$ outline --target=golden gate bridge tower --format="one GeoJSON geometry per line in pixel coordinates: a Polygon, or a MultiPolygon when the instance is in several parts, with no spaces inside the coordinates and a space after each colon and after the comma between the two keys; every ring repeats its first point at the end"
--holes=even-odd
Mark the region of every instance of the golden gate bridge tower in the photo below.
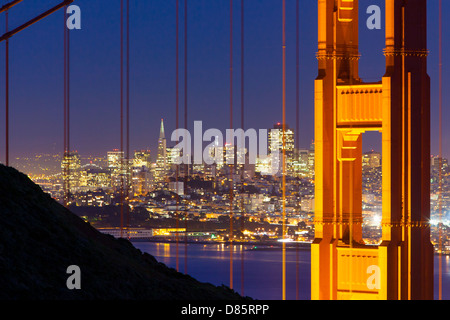
{"type": "Polygon", "coordinates": [[[315,235],[311,253],[311,299],[433,299],[433,248],[430,238],[430,82],[427,72],[427,0],[385,0],[386,60],[386,71],[380,82],[365,83],[358,76],[359,51],[358,46],[358,0],[318,0],[318,54],[319,70],[315,85],[315,235]],[[364,244],[362,233],[362,134],[368,131],[380,131],[382,136],[382,241],[377,247],[364,244]]]}

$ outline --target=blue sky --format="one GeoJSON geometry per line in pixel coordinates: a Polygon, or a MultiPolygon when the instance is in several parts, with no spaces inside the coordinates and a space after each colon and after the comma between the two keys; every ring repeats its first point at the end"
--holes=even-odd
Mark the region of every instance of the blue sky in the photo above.
{"type": "MultiPolygon", "coordinates": [[[[104,155],[108,150],[119,147],[120,83],[120,0],[74,0],[82,12],[82,30],[71,30],[71,146],[82,154],[104,155]]],[[[27,155],[39,152],[61,152],[63,146],[63,12],[60,11],[17,35],[10,41],[10,61],[11,157],[27,155]]],[[[130,133],[131,149],[151,148],[155,153],[161,117],[165,119],[166,132],[170,133],[175,127],[175,0],[131,0],[130,50],[131,102],[130,133]]],[[[229,123],[229,0],[188,0],[188,92],[189,124],[202,119],[204,128],[226,129],[229,123]]],[[[281,0],[246,0],[245,5],[245,104],[246,127],[258,129],[269,128],[276,122],[281,121],[282,39],[281,0]]],[[[301,86],[300,146],[307,148],[313,139],[314,109],[313,88],[317,70],[317,1],[302,0],[300,18],[301,59],[300,64],[301,86]]],[[[360,76],[367,81],[378,81],[384,73],[384,27],[380,30],[368,30],[365,25],[367,20],[366,7],[374,4],[384,8],[383,0],[360,0],[360,76]]],[[[432,152],[437,152],[437,90],[438,54],[437,34],[438,0],[428,0],[429,71],[432,81],[432,152]]],[[[287,0],[287,123],[295,128],[295,0],[287,0]]],[[[234,0],[234,89],[235,123],[240,124],[240,0],[234,0]]],[[[59,0],[25,1],[10,11],[10,28],[15,27],[56,4],[59,0]]],[[[450,54],[444,54],[444,151],[450,151],[450,129],[445,128],[448,119],[450,72],[448,60],[450,54]]],[[[180,5],[180,111],[183,107],[183,50],[184,0],[180,5]]],[[[4,122],[4,44],[0,44],[0,129],[4,122]]],[[[444,50],[450,53],[450,1],[444,1],[444,50]]],[[[0,138],[0,160],[4,159],[4,141],[0,138]]],[[[377,148],[379,144],[367,139],[366,148],[377,148]]],[[[4,17],[0,17],[0,32],[4,32],[4,17]]]]}

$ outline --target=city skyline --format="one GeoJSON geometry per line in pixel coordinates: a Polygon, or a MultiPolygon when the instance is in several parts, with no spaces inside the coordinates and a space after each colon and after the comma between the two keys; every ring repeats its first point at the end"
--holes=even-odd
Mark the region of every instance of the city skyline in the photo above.
{"type": "MultiPolygon", "coordinates": [[[[117,0],[104,9],[98,2],[77,1],[82,13],[82,29],[71,31],[71,148],[87,154],[99,154],[120,147],[119,122],[119,16],[117,0]]],[[[11,140],[10,147],[11,157],[62,150],[62,30],[57,22],[63,18],[57,14],[11,39],[11,112],[11,140]],[[33,56],[29,56],[25,48],[32,48],[33,56]]],[[[167,1],[156,1],[149,3],[131,3],[131,102],[130,142],[132,150],[147,148],[156,150],[157,144],[153,136],[159,129],[159,119],[166,119],[167,133],[175,130],[175,27],[175,4],[167,1]]],[[[225,130],[228,117],[229,89],[229,27],[229,8],[227,3],[217,2],[205,3],[193,0],[188,2],[188,124],[191,129],[195,120],[202,120],[209,127],[225,130]]],[[[274,1],[266,0],[256,4],[245,3],[245,128],[270,128],[273,122],[281,121],[281,9],[274,1]]],[[[313,80],[317,75],[317,62],[315,55],[317,48],[316,29],[308,26],[316,24],[317,2],[301,2],[300,19],[300,106],[302,114],[300,121],[300,146],[306,148],[313,139],[313,80]]],[[[360,8],[360,30],[361,78],[367,81],[380,81],[384,68],[384,30],[368,30],[365,26],[367,14],[360,8]]],[[[428,2],[428,29],[430,54],[428,68],[432,83],[432,153],[437,154],[437,24],[437,1],[428,2]]],[[[287,2],[287,107],[288,119],[295,119],[295,3],[287,2]]],[[[240,93],[240,44],[240,7],[236,2],[234,30],[234,84],[235,128],[239,127],[240,93]]],[[[34,13],[44,9],[43,5],[34,4],[27,6],[18,6],[10,13],[10,26],[17,25],[34,13]]],[[[183,79],[183,31],[180,25],[180,79],[183,79]]],[[[448,158],[447,138],[450,134],[444,126],[443,138],[444,154],[448,158]]],[[[444,51],[449,47],[445,37],[450,21],[444,21],[444,51]]],[[[0,162],[4,161],[4,141],[0,141],[0,162]]],[[[448,66],[444,64],[444,84],[449,82],[448,66]]],[[[444,118],[448,97],[448,92],[444,90],[444,118]]],[[[384,1],[374,0],[372,4],[384,7],[384,1]]],[[[184,92],[180,90],[180,102],[184,102],[184,92]]],[[[4,121],[4,114],[0,112],[0,121],[4,121]]],[[[444,10],[450,5],[444,1],[444,10]]],[[[295,120],[290,125],[295,129],[295,120]]]]}
{"type": "MultiPolygon", "coordinates": [[[[93,159],[97,160],[100,159],[107,161],[108,153],[113,152],[125,154],[125,151],[120,151],[120,149],[114,148],[103,153],[95,153],[93,154],[81,151],[77,149],[71,149],[69,154],[76,153],[81,159],[85,159],[85,164],[92,164],[93,159]]],[[[32,154],[28,154],[19,157],[15,157],[10,160],[13,165],[22,164],[22,160],[28,160],[34,158],[39,158],[43,156],[49,156],[53,157],[62,159],[63,151],[56,151],[55,153],[51,152],[40,152],[32,154]]],[[[137,153],[145,151],[149,152],[150,156],[149,157],[153,164],[157,164],[158,150],[158,143],[156,141],[155,146],[156,145],[155,149],[146,148],[144,147],[131,150],[129,160],[133,160],[137,153]]],[[[374,152],[381,154],[381,149],[374,147],[371,145],[366,145],[363,151],[364,154],[374,152]]],[[[167,155],[170,158],[170,151],[174,149],[178,142],[174,141],[170,141],[166,143],[167,155]]],[[[301,146],[297,149],[295,146],[293,150],[304,151],[309,150],[314,143],[314,139],[308,144],[310,145],[301,146]]],[[[287,123],[287,135],[292,137],[293,141],[290,143],[295,145],[295,133],[292,128],[291,129],[287,123]]],[[[280,124],[278,123],[274,123],[272,128],[264,128],[269,131],[267,148],[270,153],[270,145],[269,141],[270,137],[270,130],[280,124]]],[[[158,132],[158,138],[152,140],[159,141],[160,130],[158,132]]],[[[226,146],[228,142],[224,141],[222,147],[222,148],[226,146]]],[[[437,157],[437,155],[431,155],[431,157],[437,157]]],[[[377,143],[373,145],[380,145],[377,143]]],[[[208,142],[204,142],[206,145],[208,142]]],[[[180,150],[176,151],[180,153],[180,150]]]]}

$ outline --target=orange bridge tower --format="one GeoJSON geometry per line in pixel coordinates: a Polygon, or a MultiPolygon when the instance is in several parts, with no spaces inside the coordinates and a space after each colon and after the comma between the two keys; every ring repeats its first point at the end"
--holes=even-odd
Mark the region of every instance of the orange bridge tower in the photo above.
{"type": "Polygon", "coordinates": [[[359,52],[358,45],[358,0],[318,0],[318,50],[319,72],[315,85],[315,235],[311,251],[311,299],[433,299],[433,249],[430,239],[430,82],[427,72],[427,49],[426,0],[386,0],[385,22],[386,38],[386,71],[380,82],[364,84],[358,75],[359,52]],[[362,232],[362,132],[377,131],[382,132],[382,243],[378,246],[370,246],[363,243],[362,232]]]}

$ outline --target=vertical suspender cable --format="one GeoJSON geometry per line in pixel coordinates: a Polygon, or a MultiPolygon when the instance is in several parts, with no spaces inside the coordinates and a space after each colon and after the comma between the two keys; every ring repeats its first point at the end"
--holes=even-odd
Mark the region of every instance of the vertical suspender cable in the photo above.
{"type": "MultiPolygon", "coordinates": [[[[176,4],[176,102],[175,104],[176,108],[176,130],[180,129],[179,128],[179,0],[175,0],[176,4]]],[[[176,270],[179,271],[179,233],[177,230],[176,235],[176,270]]],[[[179,225],[179,203],[180,197],[177,191],[177,196],[176,219],[176,228],[178,231],[179,225]]],[[[176,165],[176,187],[178,192],[179,167],[179,165],[176,165]]]]}
{"type": "MultiPolygon", "coordinates": [[[[71,166],[72,158],[70,152],[71,148],[70,137],[70,32],[68,28],[66,27],[67,42],[66,47],[67,45],[67,60],[66,64],[67,72],[67,78],[66,82],[67,90],[66,89],[67,95],[67,121],[67,148],[68,156],[67,167],[68,175],[70,178],[71,173],[71,166]]],[[[69,179],[68,180],[69,202],[70,200],[71,180],[69,179]]],[[[68,5],[66,8],[66,13],[67,11],[68,5]]]]}
{"type": "Polygon", "coordinates": [[[184,20],[185,18],[184,25],[184,89],[185,93],[184,100],[184,126],[187,131],[188,127],[188,78],[187,74],[188,70],[188,5],[187,0],[185,0],[184,5],[184,20]]]}
{"type": "Polygon", "coordinates": [[[64,203],[67,207],[70,201],[70,164],[71,160],[70,149],[70,38],[69,31],[66,25],[67,15],[67,10],[68,6],[65,6],[64,15],[63,13],[64,21],[63,25],[64,29],[64,155],[65,165],[63,171],[64,199],[64,203]]]}
{"type": "MultiPolygon", "coordinates": [[[[286,126],[286,34],[285,30],[286,24],[286,11],[285,0],[283,0],[282,5],[282,14],[283,18],[282,25],[282,69],[282,110],[283,108],[282,117],[282,175],[282,237],[285,241],[285,234],[286,228],[285,223],[286,203],[286,154],[285,150],[286,140],[285,134],[286,126]]],[[[282,300],[286,300],[286,245],[284,240],[282,243],[282,300]]]]}
{"type": "Polygon", "coordinates": [[[439,300],[442,300],[442,0],[439,0],[439,198],[438,202],[439,212],[439,269],[439,300]]]}
{"type": "Polygon", "coordinates": [[[66,207],[68,204],[68,167],[67,163],[68,159],[67,133],[67,33],[68,31],[66,25],[66,19],[67,15],[65,10],[63,16],[63,59],[64,69],[63,73],[64,83],[64,104],[63,102],[64,108],[63,128],[64,134],[64,147],[63,158],[64,162],[63,173],[63,202],[66,207]]]}
{"type": "Polygon", "coordinates": [[[66,34],[67,30],[66,23],[66,11],[64,11],[63,16],[63,88],[64,93],[63,96],[63,145],[64,143],[63,150],[63,164],[64,162],[62,179],[63,185],[63,194],[62,198],[64,206],[67,206],[67,166],[65,161],[67,161],[67,133],[66,129],[67,107],[67,87],[66,83],[67,79],[66,72],[67,72],[66,61],[66,49],[67,51],[66,42],[67,35],[66,34]]]}
{"type": "Polygon", "coordinates": [[[120,161],[120,224],[120,234],[123,238],[123,231],[124,223],[123,219],[124,209],[124,176],[123,172],[124,168],[124,128],[123,124],[124,118],[124,90],[123,86],[124,74],[124,66],[123,68],[124,60],[124,50],[123,46],[124,38],[124,19],[123,15],[124,11],[124,0],[121,0],[120,7],[120,16],[121,14],[120,23],[120,155],[119,153],[120,161]]]}
{"type": "Polygon", "coordinates": [[[130,111],[130,56],[129,58],[130,49],[130,2],[127,0],[126,5],[126,189],[125,193],[126,199],[126,212],[127,226],[126,224],[127,231],[127,235],[128,239],[130,235],[129,231],[130,225],[130,211],[129,202],[131,181],[130,162],[130,111]]]}
{"type": "MultiPolygon", "coordinates": [[[[244,0],[241,0],[241,129],[244,130],[244,70],[244,0]]],[[[241,248],[241,295],[244,296],[244,253],[243,242],[241,248]]],[[[246,241],[245,240],[244,235],[244,225],[245,213],[242,207],[241,218],[241,230],[242,240],[246,241]]],[[[245,138],[243,135],[242,140],[243,140],[241,146],[244,149],[240,152],[245,152],[245,138]]],[[[244,155],[244,161],[246,161],[245,158],[245,153],[244,155]]],[[[242,177],[244,171],[242,169],[242,177]]]]}
{"type": "MultiPolygon", "coordinates": [[[[230,288],[233,289],[233,164],[230,164],[229,192],[230,200],[230,231],[229,235],[230,243],[230,288]]],[[[233,129],[233,0],[230,0],[230,111],[230,129],[233,129]]],[[[229,145],[232,149],[234,155],[234,148],[233,141],[229,141],[230,145],[229,145]]]]}
{"type": "Polygon", "coordinates": [[[241,0],[241,128],[244,129],[245,120],[244,115],[245,117],[244,110],[244,61],[245,63],[244,54],[245,53],[244,46],[245,45],[244,38],[244,17],[245,19],[244,12],[244,0],[241,0]]]}
{"type": "MultiPolygon", "coordinates": [[[[5,144],[5,165],[9,167],[9,39],[7,37],[5,47],[5,122],[6,136],[5,134],[6,139],[5,144]]],[[[5,13],[5,22],[6,32],[8,32],[8,19],[9,9],[5,13]]]]}
{"type": "MultiPolygon", "coordinates": [[[[188,127],[188,78],[187,74],[188,70],[188,5],[187,0],[185,0],[185,16],[184,41],[185,39],[184,50],[184,89],[185,93],[184,100],[185,98],[184,105],[184,126],[187,131],[188,127]]],[[[184,266],[184,271],[187,275],[187,211],[185,211],[185,240],[184,261],[185,259],[184,266]]],[[[186,185],[189,180],[189,165],[188,163],[186,173],[186,185]]]]}
{"type": "MultiPolygon", "coordinates": [[[[72,158],[70,154],[70,148],[71,150],[70,143],[70,31],[67,27],[66,29],[67,35],[67,79],[66,83],[67,87],[67,151],[69,155],[69,161],[67,162],[68,172],[69,177],[71,173],[71,166],[72,158]]],[[[71,183],[70,178],[69,181],[69,194],[70,196],[71,183]]],[[[66,11],[67,13],[67,8],[70,6],[67,6],[66,11]]]]}
{"type": "Polygon", "coordinates": [[[297,0],[296,3],[296,140],[296,146],[298,150],[299,148],[299,142],[300,138],[299,127],[300,106],[299,85],[300,87],[299,79],[300,81],[299,74],[300,52],[299,26],[300,16],[299,18],[300,12],[300,7],[299,0],[297,0]]]}
{"type": "MultiPolygon", "coordinates": [[[[72,158],[70,154],[71,147],[70,132],[70,31],[66,26],[67,42],[67,60],[66,64],[67,72],[67,78],[66,82],[67,90],[67,150],[69,157],[69,159],[67,163],[68,169],[68,176],[72,175],[71,174],[71,166],[72,158]]],[[[68,178],[68,182],[69,196],[70,196],[71,182],[70,178],[69,180],[68,178]]],[[[68,5],[66,8],[66,13],[67,11],[68,5]]],[[[70,202],[70,197],[69,199],[70,202]]]]}
{"type": "MultiPolygon", "coordinates": [[[[299,115],[300,109],[299,88],[300,84],[299,83],[299,60],[300,54],[299,23],[300,17],[299,19],[300,9],[299,0],[297,0],[296,3],[296,139],[297,157],[299,157],[299,141],[300,137],[299,128],[299,115]]],[[[299,300],[299,252],[298,243],[297,241],[296,250],[296,299],[299,300]]]]}

